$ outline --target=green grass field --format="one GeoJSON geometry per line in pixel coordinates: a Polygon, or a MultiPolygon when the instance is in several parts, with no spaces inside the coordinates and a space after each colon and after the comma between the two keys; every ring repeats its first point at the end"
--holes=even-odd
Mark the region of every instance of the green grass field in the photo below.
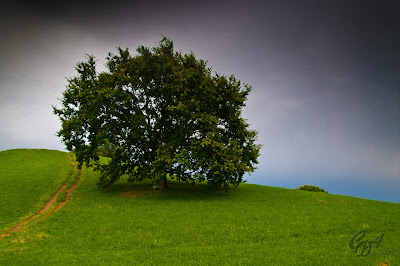
{"type": "MultiPolygon", "coordinates": [[[[158,265],[289,265],[293,264],[312,265],[378,265],[387,262],[391,265],[399,265],[400,231],[400,204],[375,201],[336,195],[247,184],[243,184],[228,193],[213,188],[205,184],[192,186],[188,184],[169,181],[169,191],[153,191],[149,183],[129,184],[123,180],[106,189],[97,188],[98,173],[84,167],[77,189],[73,191],[71,199],[63,208],[48,217],[34,220],[4,239],[0,239],[0,265],[63,265],[68,264],[91,265],[118,265],[135,264],[158,265]],[[372,244],[370,255],[358,257],[349,244],[350,239],[360,230],[366,230],[365,240],[372,240],[383,232],[384,236],[379,248],[372,244]]],[[[10,205],[19,206],[19,195],[26,192],[25,187],[34,187],[33,183],[43,183],[45,178],[39,175],[32,179],[13,180],[4,175],[4,169],[0,169],[1,191],[10,191],[6,197],[1,194],[1,199],[7,198],[10,205]]],[[[7,152],[2,152],[0,159],[1,168],[13,169],[23,176],[27,173],[24,162],[33,160],[29,151],[20,150],[20,156],[13,155],[20,163],[7,158],[7,152]]],[[[71,168],[68,164],[69,154],[61,153],[60,160],[69,167],[62,168],[66,179],[71,168]]],[[[9,216],[13,208],[2,207],[2,212],[9,216]]],[[[33,203],[24,212],[33,212],[37,206],[33,203]]],[[[64,179],[55,175],[59,180],[46,180],[50,184],[56,183],[64,179]]],[[[18,216],[13,216],[18,222],[18,216]]]]}
{"type": "Polygon", "coordinates": [[[72,168],[70,154],[58,151],[40,150],[31,150],[22,149],[18,150],[0,151],[0,233],[14,224],[25,219],[39,211],[67,178],[72,168]]]}

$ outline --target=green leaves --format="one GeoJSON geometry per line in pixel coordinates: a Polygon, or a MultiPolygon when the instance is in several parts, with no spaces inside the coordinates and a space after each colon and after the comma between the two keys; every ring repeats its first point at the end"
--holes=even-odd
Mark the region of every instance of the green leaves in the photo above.
{"type": "Polygon", "coordinates": [[[78,75],[68,81],[67,88],[61,100],[62,108],[58,109],[54,107],[54,113],[59,116],[63,127],[58,133],[69,150],[75,150],[80,163],[94,162],[102,175],[99,181],[99,186],[107,186],[118,180],[123,175],[128,175],[128,181],[138,181],[151,177],[161,188],[166,187],[166,176],[173,176],[182,181],[193,182],[205,181],[227,189],[229,184],[236,186],[241,183],[244,173],[254,171],[261,145],[254,144],[258,133],[248,129],[248,125],[241,116],[241,111],[252,87],[242,84],[233,75],[228,78],[217,73],[211,76],[211,69],[206,67],[206,61],[196,59],[193,53],[183,55],[173,50],[173,41],[164,37],[157,47],[151,48],[141,46],[137,49],[138,55],[131,55],[128,49],[117,48],[118,55],[109,53],[107,60],[108,72],[96,73],[94,56],[87,56],[87,62],[78,63],[76,68],[78,75]],[[108,164],[100,165],[98,155],[105,152],[105,147],[111,159],[108,164]]]}

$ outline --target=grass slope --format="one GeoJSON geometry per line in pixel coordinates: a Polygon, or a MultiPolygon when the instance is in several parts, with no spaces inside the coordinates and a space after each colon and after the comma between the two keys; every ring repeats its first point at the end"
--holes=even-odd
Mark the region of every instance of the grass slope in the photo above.
{"type": "Polygon", "coordinates": [[[46,201],[55,193],[62,183],[67,177],[72,168],[70,155],[64,152],[47,150],[33,150],[19,149],[0,152],[0,233],[12,226],[34,214],[42,208],[46,201]]]}
{"type": "Polygon", "coordinates": [[[228,265],[232,264],[269,265],[301,264],[306,265],[371,265],[386,261],[393,265],[399,265],[400,231],[400,204],[367,200],[343,196],[246,184],[228,193],[214,189],[204,184],[194,186],[170,181],[170,190],[157,193],[150,189],[150,183],[128,184],[122,181],[104,190],[94,186],[99,174],[84,168],[78,188],[73,193],[71,201],[59,211],[45,219],[32,222],[21,230],[0,241],[0,265],[42,265],[59,265],[70,264],[93,265],[155,264],[170,265],[192,264],[199,265],[228,265]],[[371,240],[383,232],[384,237],[380,248],[372,247],[370,256],[358,257],[348,245],[350,239],[361,230],[367,230],[366,239],[371,240]],[[382,254],[372,254],[380,250],[382,254]]]}

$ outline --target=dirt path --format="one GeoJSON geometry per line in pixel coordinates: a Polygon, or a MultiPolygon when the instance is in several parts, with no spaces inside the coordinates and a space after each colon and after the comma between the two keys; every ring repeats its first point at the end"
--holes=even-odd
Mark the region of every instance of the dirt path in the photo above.
{"type": "Polygon", "coordinates": [[[66,197],[63,201],[59,202],[55,209],[45,216],[43,218],[47,217],[53,214],[60,209],[67,203],[69,202],[72,194],[72,191],[76,189],[77,188],[77,184],[79,181],[81,176],[81,172],[80,172],[73,184],[66,190],[66,197]]]}
{"type": "MultiPolygon", "coordinates": [[[[73,166],[72,170],[67,179],[65,182],[50,199],[38,213],[30,217],[16,225],[9,230],[4,234],[0,235],[0,239],[2,239],[6,237],[11,235],[11,234],[19,229],[24,225],[40,216],[50,210],[53,206],[61,192],[64,191],[67,185],[66,184],[72,177],[74,175],[76,168],[75,163],[72,159],[71,163],[73,166]]],[[[66,197],[63,201],[59,202],[57,206],[48,214],[42,217],[43,218],[47,217],[51,215],[63,207],[70,199],[73,190],[77,189],[76,188],[81,175],[80,171],[79,174],[73,184],[67,189],[66,193],[66,197]]]]}

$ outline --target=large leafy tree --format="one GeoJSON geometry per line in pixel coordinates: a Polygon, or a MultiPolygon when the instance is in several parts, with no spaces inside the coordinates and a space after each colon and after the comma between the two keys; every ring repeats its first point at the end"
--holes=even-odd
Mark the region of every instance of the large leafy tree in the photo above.
{"type": "Polygon", "coordinates": [[[172,40],[164,37],[158,46],[151,48],[140,46],[137,50],[138,55],[131,55],[128,49],[117,48],[118,54],[108,54],[106,65],[109,71],[97,73],[94,56],[87,56],[87,61],[78,63],[76,67],[78,75],[69,80],[61,100],[62,108],[53,107],[55,114],[61,119],[62,127],[58,133],[69,151],[75,150],[79,164],[94,163],[96,169],[102,173],[98,185],[105,187],[119,180],[121,176],[126,175],[129,181],[140,181],[146,178],[153,179],[159,188],[167,188],[167,176],[192,183],[205,181],[228,189],[230,183],[236,186],[242,182],[244,173],[254,171],[261,146],[255,143],[257,132],[248,129],[249,126],[241,114],[251,87],[236,80],[234,76],[226,77],[216,73],[212,75],[211,68],[207,68],[205,61],[196,59],[193,53],[185,54],[174,51],[172,40]],[[111,159],[106,163],[100,163],[99,153],[105,150],[111,159]]]}

